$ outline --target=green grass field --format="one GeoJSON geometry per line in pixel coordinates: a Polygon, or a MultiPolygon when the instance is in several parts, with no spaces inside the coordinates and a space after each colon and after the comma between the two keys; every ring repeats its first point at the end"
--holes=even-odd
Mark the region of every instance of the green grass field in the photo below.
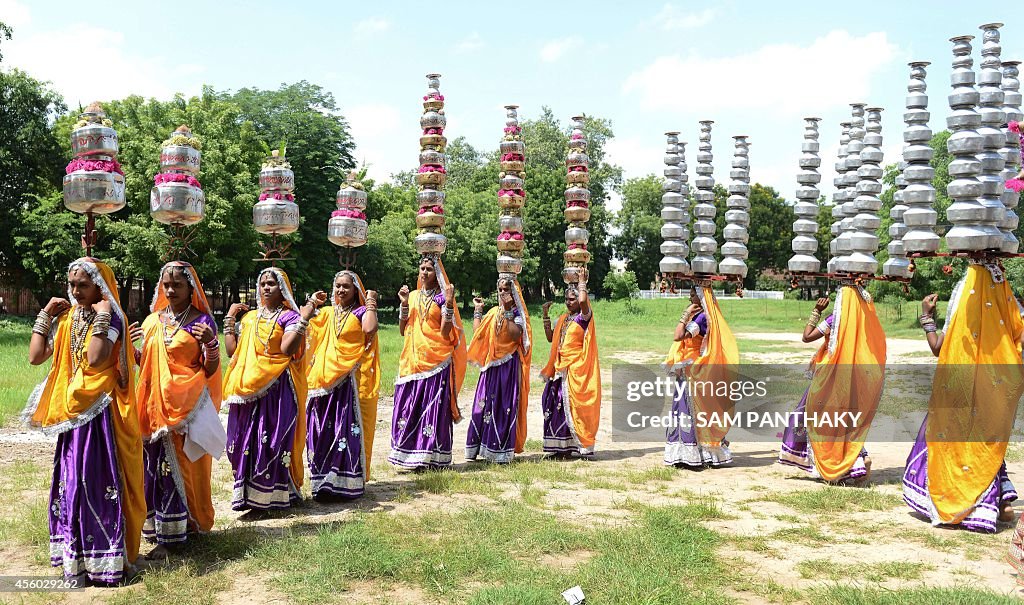
{"type": "MultiPolygon", "coordinates": [[[[594,311],[598,324],[598,341],[603,363],[614,362],[612,355],[618,352],[645,352],[665,354],[671,344],[676,323],[687,302],[681,299],[680,300],[595,301],[594,311]]],[[[45,374],[48,364],[32,368],[27,362],[27,348],[31,327],[30,319],[12,318],[0,321],[0,426],[7,424],[20,412],[29,393],[45,374]]],[[[733,332],[801,332],[812,307],[812,302],[789,300],[723,300],[720,304],[733,332]]],[[[392,395],[402,341],[392,314],[382,316],[382,325],[379,333],[383,377],[382,394],[392,395]]],[[[877,308],[887,335],[894,338],[920,338],[915,303],[904,303],[901,310],[889,303],[878,303],[877,308]]],[[[543,365],[546,361],[550,345],[545,341],[540,306],[531,306],[530,313],[536,344],[533,365],[543,365]]],[[[740,340],[740,350],[772,350],[779,345],[772,343],[740,340]]],[[[476,385],[478,371],[470,365],[465,385],[476,385]]],[[[464,319],[467,338],[472,336],[471,314],[466,313],[464,319]]],[[[563,311],[564,307],[556,304],[551,310],[553,317],[563,311]]]]}

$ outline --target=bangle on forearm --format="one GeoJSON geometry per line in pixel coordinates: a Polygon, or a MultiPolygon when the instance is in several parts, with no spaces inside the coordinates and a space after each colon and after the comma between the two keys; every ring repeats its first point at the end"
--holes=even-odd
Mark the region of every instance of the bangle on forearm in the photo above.
{"type": "Polygon", "coordinates": [[[442,307],[442,318],[451,321],[454,317],[454,308],[453,308],[446,305],[442,307]]]}
{"type": "Polygon", "coordinates": [[[473,318],[476,319],[482,319],[484,315],[483,311],[479,310],[474,310],[473,318]]]}
{"type": "Polygon", "coordinates": [[[410,307],[406,304],[400,306],[399,311],[399,318],[401,321],[405,321],[409,319],[410,315],[410,307]]]}
{"type": "Polygon", "coordinates": [[[40,310],[35,321],[32,332],[44,336],[48,336],[49,334],[52,323],[52,319],[45,310],[40,310]]]}
{"type": "Polygon", "coordinates": [[[94,336],[100,336],[105,337],[109,331],[111,319],[111,314],[108,312],[98,312],[93,324],[93,330],[92,332],[94,336]]]}
{"type": "Polygon", "coordinates": [[[203,343],[205,348],[212,350],[218,349],[220,345],[219,341],[216,337],[207,343],[203,343]]]}
{"type": "Polygon", "coordinates": [[[935,322],[933,315],[927,314],[921,314],[919,317],[919,322],[922,327],[926,324],[935,322]]]}
{"type": "Polygon", "coordinates": [[[925,333],[933,333],[937,332],[937,327],[935,322],[927,323],[921,325],[925,333]]]}

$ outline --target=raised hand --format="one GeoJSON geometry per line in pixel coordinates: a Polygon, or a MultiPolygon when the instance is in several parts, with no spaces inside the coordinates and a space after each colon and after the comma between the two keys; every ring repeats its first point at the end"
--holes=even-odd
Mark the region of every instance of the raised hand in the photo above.
{"type": "Polygon", "coordinates": [[[815,304],[815,310],[820,312],[827,308],[830,303],[830,299],[827,297],[818,298],[815,304]]]}
{"type": "Polygon", "coordinates": [[[246,313],[250,311],[250,307],[243,303],[236,303],[231,305],[226,316],[238,319],[240,314],[246,313]]]}
{"type": "Polygon", "coordinates": [[[216,339],[216,334],[211,327],[204,323],[196,322],[189,330],[192,335],[203,344],[208,344],[216,339]]]}
{"type": "Polygon", "coordinates": [[[922,315],[927,315],[933,317],[937,303],[938,297],[936,293],[933,293],[926,296],[922,301],[922,315]]]}
{"type": "Polygon", "coordinates": [[[483,312],[485,305],[485,300],[478,296],[473,298],[473,302],[475,311],[479,312],[483,312]]]}
{"type": "Polygon", "coordinates": [[[499,303],[504,310],[510,310],[514,305],[514,300],[510,292],[500,292],[499,295],[499,303]]]}
{"type": "Polygon", "coordinates": [[[546,301],[542,306],[542,312],[543,316],[548,316],[550,307],[554,304],[553,301],[546,301]]]}
{"type": "Polygon", "coordinates": [[[112,313],[112,307],[109,301],[105,299],[101,299],[101,300],[93,305],[93,309],[98,313],[112,313]]]}
{"type": "Polygon", "coordinates": [[[455,288],[453,284],[450,283],[445,286],[445,297],[446,305],[450,308],[454,307],[455,288]]]}
{"type": "Polygon", "coordinates": [[[134,322],[129,325],[128,331],[132,342],[135,342],[143,339],[144,335],[144,331],[143,330],[138,322],[134,322]]]}
{"type": "Polygon", "coordinates": [[[373,290],[367,290],[365,296],[366,303],[369,305],[376,306],[378,299],[378,293],[373,290]]]}
{"type": "Polygon", "coordinates": [[[404,306],[408,304],[409,294],[410,291],[408,285],[403,285],[398,292],[398,296],[401,304],[404,306]]]}
{"type": "Polygon", "coordinates": [[[55,298],[50,298],[50,300],[43,309],[51,318],[54,318],[65,312],[71,308],[71,304],[68,300],[61,298],[55,298]]]}

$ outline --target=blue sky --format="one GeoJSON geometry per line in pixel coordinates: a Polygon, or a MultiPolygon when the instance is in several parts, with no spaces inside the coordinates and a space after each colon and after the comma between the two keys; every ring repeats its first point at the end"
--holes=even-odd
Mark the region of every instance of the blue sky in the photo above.
{"type": "MultiPolygon", "coordinates": [[[[357,159],[369,163],[372,176],[381,178],[416,164],[419,104],[428,71],[441,73],[451,139],[462,134],[477,148],[492,149],[500,138],[505,103],[519,104],[521,118],[535,117],[546,104],[564,121],[580,111],[612,120],[616,138],[609,147],[610,159],[624,167],[627,178],[660,171],[665,130],[681,130],[692,180],[699,119],[714,119],[715,179],[726,184],[734,134],[751,136],[751,180],[770,185],[792,199],[805,115],[821,117],[824,190],[829,192],[840,122],[849,115],[848,102],[860,101],[883,107],[886,162],[898,161],[908,60],[931,60],[928,79],[933,131],[944,128],[949,86],[951,35],[980,34],[979,24],[1003,20],[1003,60],[1024,58],[1024,22],[1012,23],[1007,4],[988,2],[976,8],[965,2],[688,2],[436,2],[203,2],[181,5],[163,3],[0,0],[0,19],[15,27],[15,40],[3,43],[5,67],[18,67],[52,83],[71,105],[137,94],[165,99],[177,92],[196,94],[204,83],[223,90],[249,86],[268,88],[305,78],[330,90],[353,128],[357,159]]],[[[980,62],[980,43],[975,46],[975,68],[980,62]]]]}

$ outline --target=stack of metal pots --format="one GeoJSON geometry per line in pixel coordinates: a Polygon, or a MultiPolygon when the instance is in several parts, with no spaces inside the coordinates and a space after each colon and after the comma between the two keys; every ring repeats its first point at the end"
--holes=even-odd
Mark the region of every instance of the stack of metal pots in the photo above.
{"type": "Polygon", "coordinates": [[[749,165],[749,144],[745,135],[733,136],[735,143],[735,150],[730,173],[729,196],[726,201],[725,226],[723,230],[724,243],[721,249],[723,258],[719,265],[719,272],[724,275],[733,275],[741,278],[746,277],[748,270],[745,261],[749,255],[747,250],[750,202],[748,197],[750,190],[749,165]]]}
{"type": "Polygon", "coordinates": [[[151,191],[150,200],[150,213],[154,220],[163,224],[185,226],[196,224],[204,218],[205,196],[200,184],[196,178],[200,171],[201,155],[201,146],[199,141],[187,126],[183,125],[176,129],[168,140],[163,143],[160,158],[161,172],[154,177],[154,186],[151,191]]]}
{"type": "Polygon", "coordinates": [[[694,236],[690,245],[694,255],[690,263],[693,274],[714,275],[718,267],[714,256],[717,250],[717,242],[715,238],[716,228],[714,220],[716,213],[713,188],[714,184],[712,161],[711,129],[713,121],[705,120],[700,122],[700,130],[696,170],[697,176],[695,197],[697,202],[693,209],[694,222],[693,227],[694,236]]]}
{"type": "Polygon", "coordinates": [[[71,132],[71,142],[74,159],[68,164],[63,182],[63,193],[65,206],[76,213],[89,214],[110,214],[125,207],[125,181],[123,173],[116,159],[119,149],[117,133],[99,103],[95,102],[88,106],[71,132]]]}
{"type": "Polygon", "coordinates": [[[685,143],[678,140],[678,131],[666,132],[667,144],[664,159],[664,173],[661,217],[663,221],[661,232],[663,242],[659,248],[663,256],[659,264],[660,272],[676,275],[689,275],[691,271],[688,261],[690,230],[689,197],[687,167],[685,160],[685,143]]]}
{"type": "MultiPolygon", "coordinates": [[[[565,234],[567,249],[564,254],[563,280],[568,284],[578,282],[581,271],[590,260],[591,255],[587,248],[590,236],[585,224],[592,214],[589,206],[590,192],[587,187],[589,183],[589,158],[586,152],[587,142],[584,133],[584,116],[573,116],[573,126],[569,143],[569,151],[566,158],[567,176],[567,188],[565,192],[566,207],[564,211],[564,217],[568,224],[565,234]]],[[[509,184],[503,179],[502,188],[507,189],[509,184]]]]}
{"type": "Polygon", "coordinates": [[[273,150],[271,157],[264,162],[259,176],[260,194],[258,203],[253,207],[253,223],[256,231],[265,234],[283,235],[292,233],[298,229],[300,221],[298,205],[294,202],[294,174],[284,154],[277,150],[273,150]]]}
{"type": "Polygon", "coordinates": [[[851,122],[843,122],[839,147],[835,167],[836,175],[833,180],[835,188],[832,199],[830,231],[832,238],[829,245],[829,260],[827,264],[827,273],[834,273],[836,264],[840,255],[838,235],[839,237],[842,227],[842,221],[845,216],[844,207],[848,192],[846,177],[848,170],[846,163],[848,155],[848,145],[850,141],[851,122]]]}
{"type": "Polygon", "coordinates": [[[929,118],[926,73],[927,62],[910,62],[910,80],[907,87],[904,139],[902,177],[906,184],[902,192],[902,202],[906,207],[902,214],[902,220],[907,230],[902,239],[902,246],[905,253],[933,253],[939,250],[941,240],[935,232],[938,216],[934,206],[937,195],[932,183],[934,169],[930,165],[934,152],[930,144],[932,132],[928,124],[929,118]]]}
{"type": "Polygon", "coordinates": [[[499,276],[515,278],[520,274],[523,264],[522,260],[525,243],[523,229],[523,211],[526,195],[524,188],[525,170],[525,148],[518,119],[516,105],[507,105],[503,139],[500,144],[500,184],[498,193],[500,233],[496,241],[498,253],[496,263],[499,276]]]}
{"type": "MultiPolygon", "coordinates": [[[[1003,109],[1007,123],[1012,122],[1019,124],[1024,120],[1024,114],[1021,110],[1022,98],[1019,78],[1019,61],[1002,62],[1002,79],[1001,86],[1004,93],[1003,109]]],[[[1004,131],[1005,142],[1001,150],[1005,160],[1002,175],[1004,182],[1016,178],[1021,165],[1020,146],[1020,136],[1008,128],[1004,131]]],[[[1015,230],[1020,220],[1015,211],[1019,203],[1020,192],[1007,186],[1000,195],[1006,211],[1006,218],[1000,228],[1002,230],[1015,230]]],[[[1002,251],[1016,253],[1020,244],[1014,238],[1014,245],[1007,245],[1002,251]]]]}
{"type": "Polygon", "coordinates": [[[336,197],[337,210],[333,212],[328,224],[328,240],[333,244],[341,247],[350,248],[360,247],[366,243],[367,237],[367,223],[365,213],[367,201],[367,194],[362,183],[358,179],[357,173],[350,172],[346,181],[340,188],[336,197]]]}
{"type": "Polygon", "coordinates": [[[805,119],[804,141],[802,145],[802,155],[799,161],[800,171],[797,176],[799,186],[796,192],[797,202],[793,208],[797,218],[793,225],[795,235],[791,244],[794,255],[788,260],[788,269],[795,273],[812,273],[820,270],[820,261],[814,256],[818,248],[817,232],[818,198],[820,194],[817,186],[821,179],[818,169],[822,163],[819,155],[818,126],[820,118],[810,117],[805,119]]]}
{"type": "Polygon", "coordinates": [[[428,91],[423,100],[423,113],[420,119],[422,134],[420,138],[419,169],[416,175],[418,212],[416,222],[419,232],[415,239],[415,248],[420,255],[440,255],[446,251],[447,239],[442,233],[445,221],[444,210],[445,195],[444,188],[446,182],[445,153],[447,140],[444,136],[446,121],[444,110],[444,96],[439,92],[440,74],[427,74],[428,91]]]}

